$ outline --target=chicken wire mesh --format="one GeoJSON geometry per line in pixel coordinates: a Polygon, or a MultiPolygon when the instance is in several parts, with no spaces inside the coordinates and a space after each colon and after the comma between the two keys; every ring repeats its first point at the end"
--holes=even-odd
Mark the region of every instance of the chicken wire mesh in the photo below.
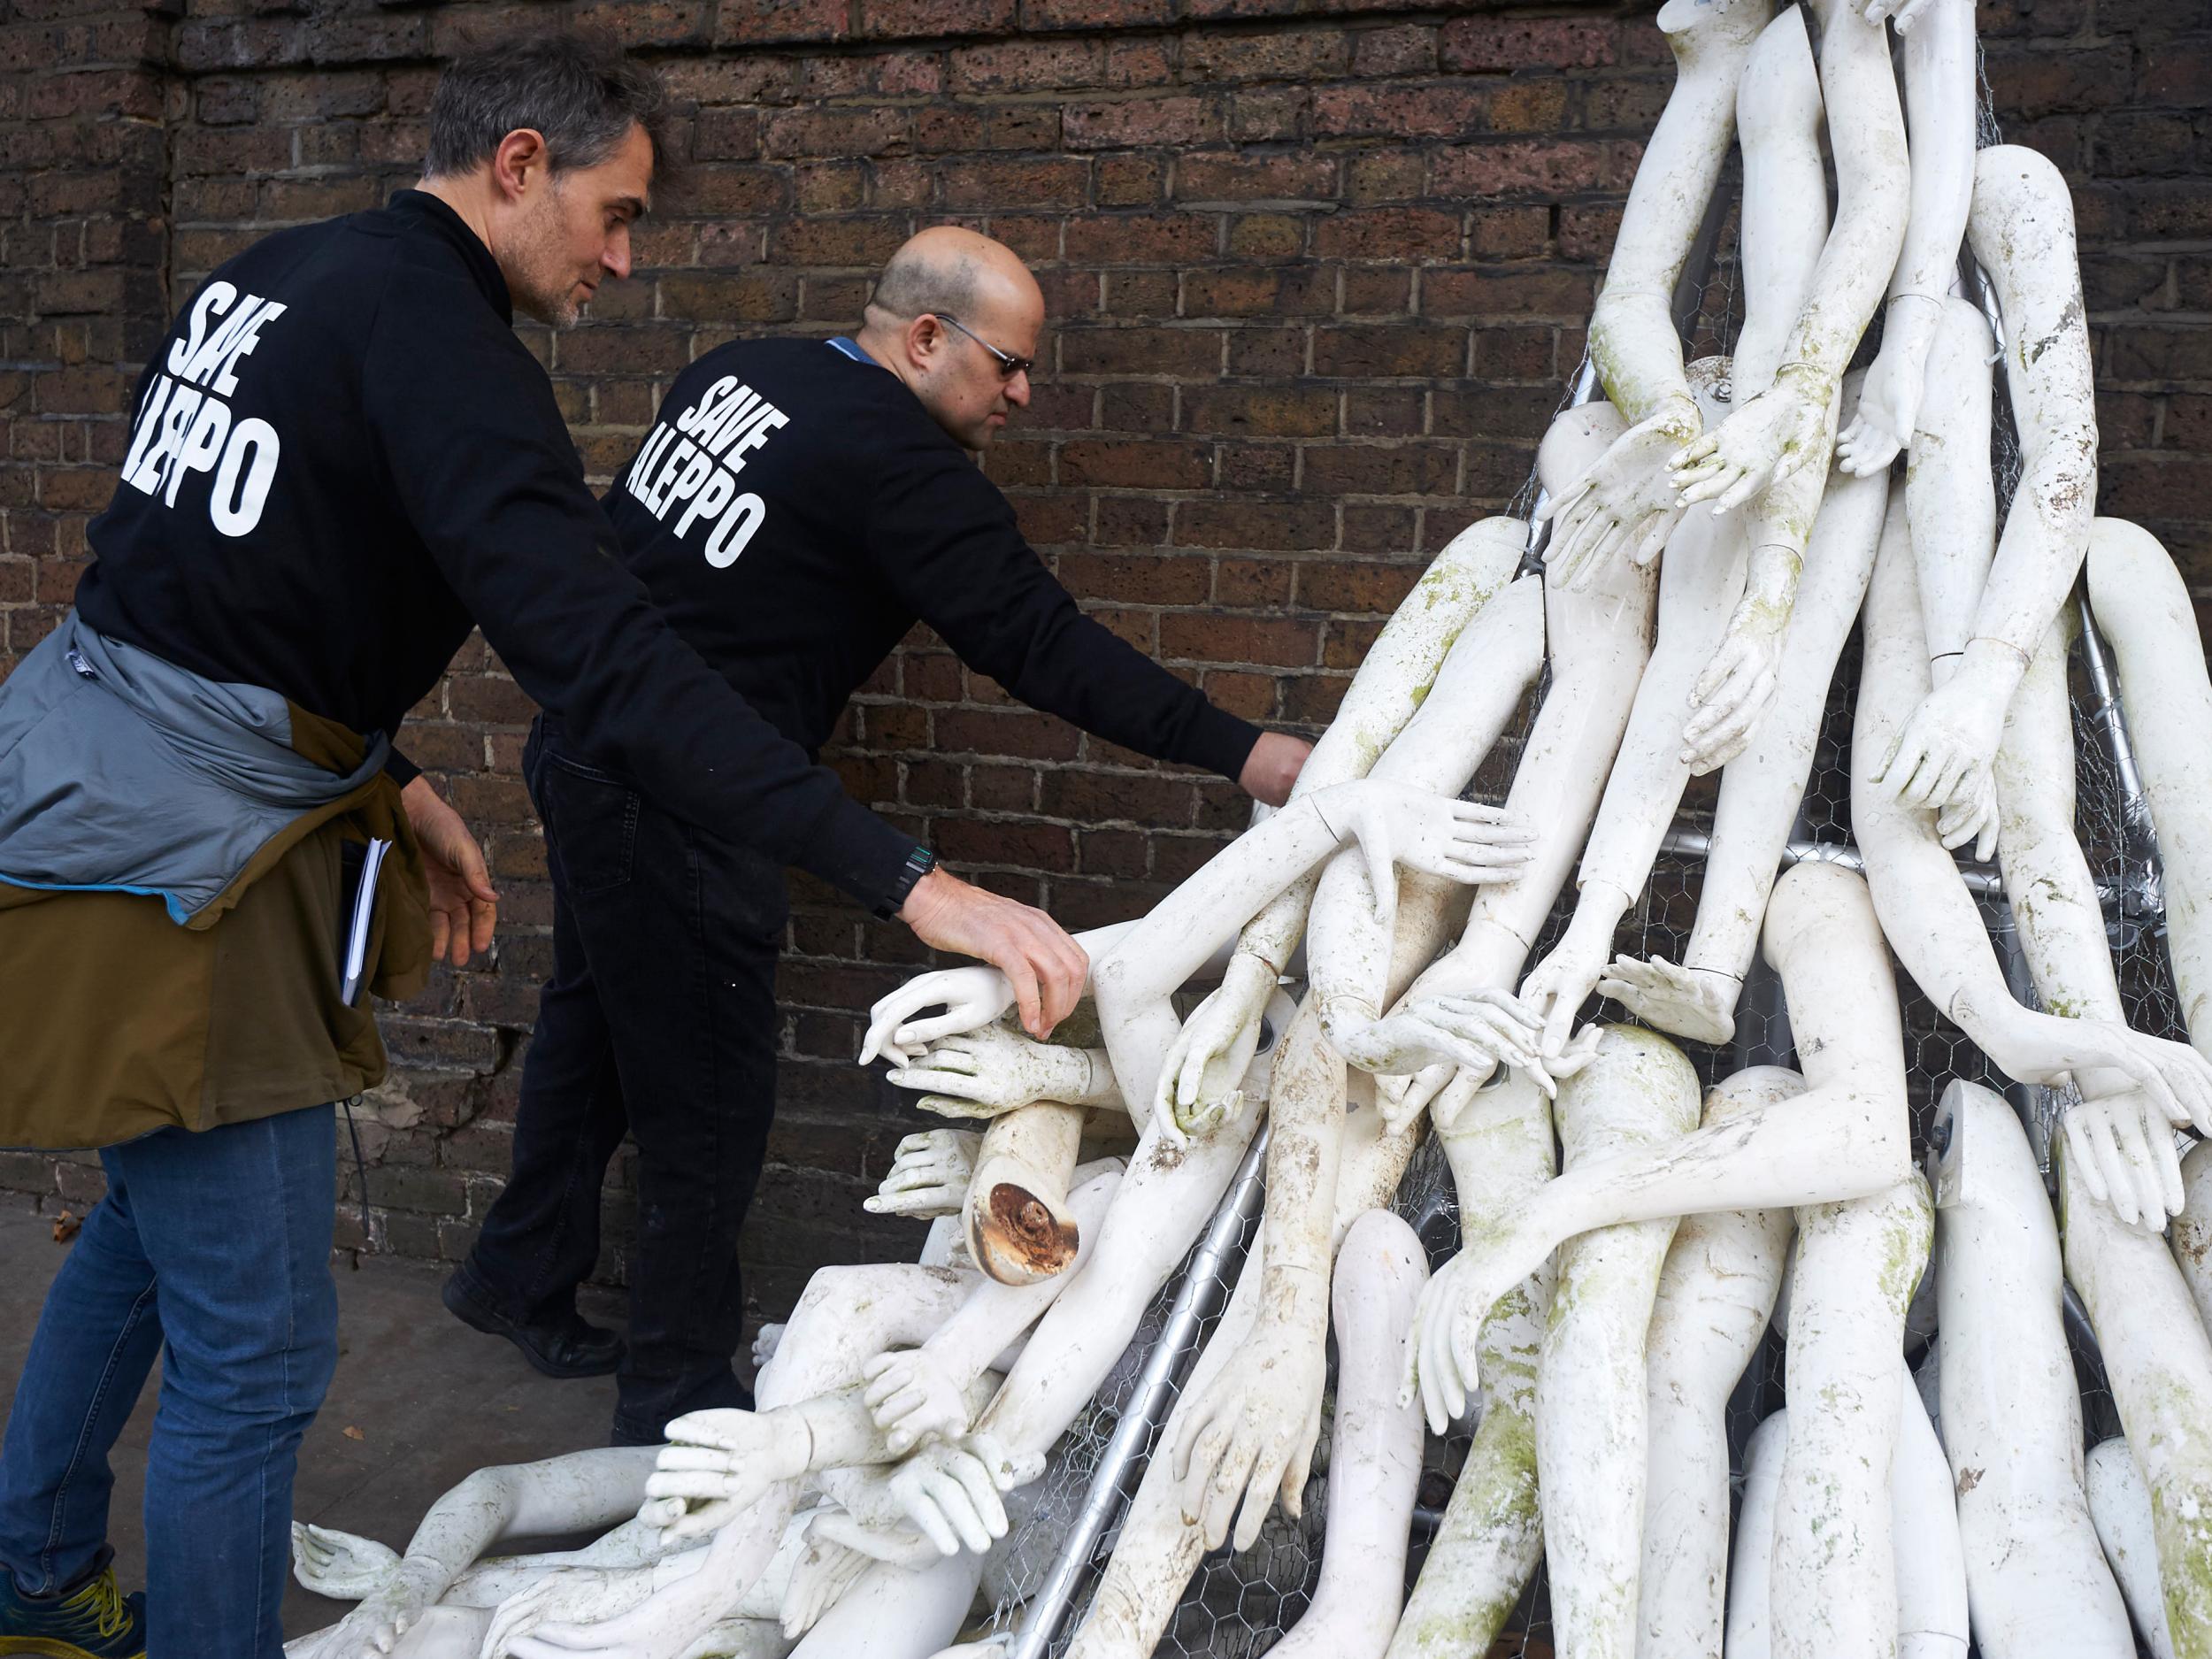
{"type": "MultiPolygon", "coordinates": [[[[1256,1164],[1250,1161],[1217,1223],[1217,1259],[1202,1240],[1156,1297],[1109,1380],[1054,1450],[1045,1477],[1021,1494],[1010,1532],[987,1569],[984,1591],[993,1609],[981,1633],[1018,1633],[1015,1651],[1029,1659],[1064,1654],[1080,1626],[1118,1536],[1118,1524],[1252,1248],[1260,1206],[1256,1164]],[[1111,1516],[1087,1543],[1072,1535],[1087,1503],[1111,1516]],[[1044,1587],[1071,1591],[1064,1604],[1032,1618],[1031,1601],[1044,1587]]],[[[2070,665],[2078,837],[2098,888],[2128,1023],[2141,1032],[2185,1040],[2166,952],[2155,842],[2129,758],[2114,680],[2085,606],[2078,606],[2070,665]]],[[[1333,1343],[1325,1427],[1299,1521],[1274,1509],[1252,1549],[1208,1552],[1171,1617],[1156,1653],[1184,1659],[1256,1659],[1283,1637],[1311,1603],[1324,1552],[1335,1374],[1333,1343]]],[[[2008,1096],[2022,1117],[2054,1192],[2053,1131],[2071,1095],[2013,1084],[1898,971],[1916,1154],[1925,1162],[1931,1115],[1944,1086],[1954,1078],[1983,1084],[2008,1096]]],[[[1680,962],[1690,940],[1719,777],[1693,780],[1648,882],[1616,936],[1617,951],[1680,962]]],[[[1855,630],[1836,669],[1788,856],[1855,861],[1849,818],[1850,741],[1861,657],[1855,630]]],[[[1705,275],[1678,297],[1687,357],[1726,354],[1740,321],[1736,163],[1732,158],[1690,268],[1705,275]]],[[[1761,960],[1754,964],[1739,1003],[1734,1040],[1726,1045],[1678,1044],[1708,1087],[1747,1065],[1791,1064],[1795,1057],[1779,982],[1761,960]]],[[[1414,1155],[1394,1203],[1439,1267],[1459,1248],[1457,1202],[1441,1145],[1430,1137],[1414,1155]]],[[[1751,1430],[1783,1403],[1784,1344],[1770,1330],[1736,1387],[1728,1411],[1735,1484],[1751,1430]]],[[[1427,1435],[1406,1574],[1410,1591],[1472,1437],[1427,1435]]],[[[2085,1312],[2070,1286],[2065,1294],[2088,1445],[2121,1430],[2085,1312]]],[[[1996,866],[1959,862],[2016,995],[2036,1005],[1996,866]]],[[[1540,1565],[1488,1658],[1549,1657],[1552,1633],[1545,1572],[1540,1565]]],[[[1546,671],[1465,793],[1494,803],[1503,800],[1549,680],[1546,671]]],[[[2022,460],[2007,398],[1998,397],[1992,459],[2001,510],[2008,506],[2022,460]]],[[[1925,1286],[1908,1324],[1908,1360],[1920,1368],[1931,1345],[1925,1286]]],[[[1571,882],[1528,958],[1532,966],[1557,942],[1573,912],[1571,882]]],[[[2002,142],[1984,79],[1978,143],[2002,142]]],[[[1594,396],[1594,374],[1586,358],[1561,409],[1594,396]]],[[[1627,1010],[1594,997],[1584,1018],[1624,1022],[1627,1010]]],[[[1526,518],[1540,495],[1532,474],[1509,511],[1526,518]]],[[[1854,359],[1862,367],[1879,347],[1879,318],[1854,359]]]]}

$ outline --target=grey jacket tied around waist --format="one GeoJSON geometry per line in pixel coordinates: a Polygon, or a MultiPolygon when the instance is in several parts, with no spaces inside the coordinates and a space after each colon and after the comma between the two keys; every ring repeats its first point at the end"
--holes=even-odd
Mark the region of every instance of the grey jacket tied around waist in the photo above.
{"type": "Polygon", "coordinates": [[[289,704],[274,691],[209,680],[90,628],[73,611],[0,686],[0,882],[41,889],[123,891],[160,896],[172,920],[185,925],[220,895],[267,841],[297,818],[356,790],[382,769],[390,747],[383,734],[373,736],[359,767],[342,777],[294,752],[289,704]]]}

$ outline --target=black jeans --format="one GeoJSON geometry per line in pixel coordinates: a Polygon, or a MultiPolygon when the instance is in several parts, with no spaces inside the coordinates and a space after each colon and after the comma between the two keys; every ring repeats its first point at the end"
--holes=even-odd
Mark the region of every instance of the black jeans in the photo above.
{"type": "Polygon", "coordinates": [[[782,869],[765,857],[670,817],[621,778],[582,763],[565,749],[558,726],[541,718],[524,751],[524,776],[542,822],[554,898],[554,964],[524,1068],[511,1176],[460,1273],[465,1287],[507,1317],[530,1322],[572,1313],[576,1287],[599,1258],[602,1180],[626,1129],[637,1141],[638,1230],[630,1262],[630,1324],[615,1423],[618,1434],[652,1439],[672,1416],[737,1402],[731,1361],[740,1341],[743,1304],[738,1256],[739,1233],[759,1177],[773,1111],[776,961],[787,910],[782,869]]]}

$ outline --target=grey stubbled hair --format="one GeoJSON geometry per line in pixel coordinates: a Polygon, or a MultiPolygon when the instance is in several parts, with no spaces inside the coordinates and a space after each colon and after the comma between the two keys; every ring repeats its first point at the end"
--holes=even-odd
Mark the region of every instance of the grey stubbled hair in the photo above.
{"type": "Polygon", "coordinates": [[[507,134],[526,127],[543,135],[553,171],[596,165],[614,152],[634,123],[643,127],[653,144],[656,178],[665,178],[676,165],[669,140],[672,111],[666,90],[656,71],[632,60],[611,36],[591,29],[510,34],[467,49],[451,61],[438,82],[433,102],[425,176],[437,178],[469,172],[491,157],[507,134]]]}

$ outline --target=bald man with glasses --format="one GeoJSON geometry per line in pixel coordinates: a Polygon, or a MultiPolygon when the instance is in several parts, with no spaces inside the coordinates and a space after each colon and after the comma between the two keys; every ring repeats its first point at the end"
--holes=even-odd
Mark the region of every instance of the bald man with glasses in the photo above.
{"type": "MultiPolygon", "coordinates": [[[[918,620],[1023,702],[1146,756],[1218,772],[1272,805],[1286,800],[1309,746],[1231,715],[1083,614],[1020,534],[1011,506],[973,461],[1028,399],[1045,304],[1037,283],[1010,249],[971,231],[946,226],[914,236],[885,266],[855,337],[736,342],[708,352],[676,380],[651,430],[604,500],[627,562],[675,629],[780,733],[815,754],[849,699],[918,620]]],[[[773,1114],[776,959],[786,921],[783,869],[753,850],[680,820],[547,716],[534,727],[523,767],[544,827],[555,902],[553,963],[524,1071],[511,1180],[445,1294],[457,1317],[515,1342],[539,1370],[561,1377],[619,1371],[615,1444],[657,1442],[666,1420],[691,1410],[752,1403],[732,1370],[744,1310],[736,1248],[773,1114]],[[598,1256],[601,1180],[626,1129],[638,1143],[639,1234],[631,1256],[628,1348],[577,1316],[574,1292],[598,1256]]],[[[914,843],[887,849],[877,914],[914,917],[973,895],[914,843]]],[[[1082,954],[1070,940],[1076,979],[1044,972],[1020,993],[1024,1024],[1040,1038],[1072,1006],[1082,954]]]]}

